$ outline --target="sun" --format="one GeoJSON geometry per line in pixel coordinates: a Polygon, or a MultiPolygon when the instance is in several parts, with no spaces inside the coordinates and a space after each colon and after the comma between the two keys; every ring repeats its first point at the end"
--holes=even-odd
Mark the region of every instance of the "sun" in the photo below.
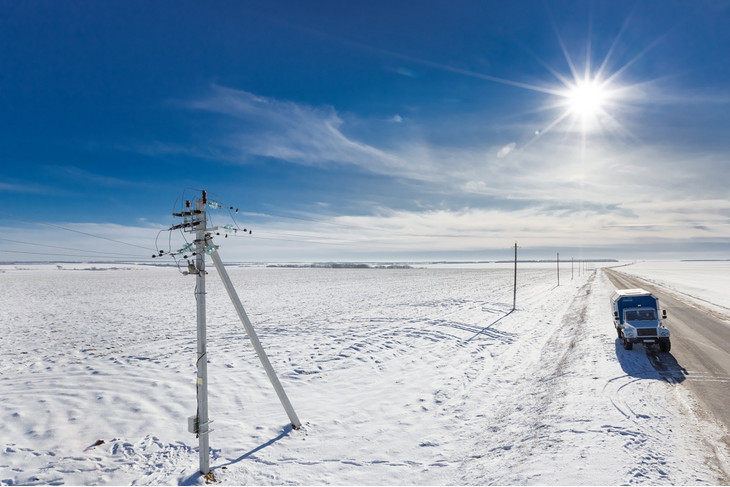
{"type": "Polygon", "coordinates": [[[597,79],[578,81],[566,91],[564,95],[567,108],[572,114],[585,121],[596,118],[603,113],[606,105],[609,100],[609,93],[601,83],[597,79]]]}
{"type": "Polygon", "coordinates": [[[606,78],[602,76],[602,69],[592,74],[587,68],[584,73],[579,74],[570,60],[572,77],[560,75],[556,70],[550,69],[553,74],[557,77],[562,85],[556,88],[534,89],[551,95],[551,101],[544,106],[544,110],[559,110],[559,114],[549,123],[534,134],[536,139],[564,124],[566,133],[580,133],[584,137],[591,133],[607,129],[623,131],[620,123],[615,119],[614,112],[621,108],[628,89],[617,83],[615,74],[606,78]]]}

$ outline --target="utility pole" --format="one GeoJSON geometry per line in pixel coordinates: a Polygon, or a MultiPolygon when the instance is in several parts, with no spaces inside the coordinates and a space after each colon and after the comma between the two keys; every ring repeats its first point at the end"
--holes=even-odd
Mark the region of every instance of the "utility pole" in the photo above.
{"type": "Polygon", "coordinates": [[[516,302],[517,280],[517,243],[515,240],[514,251],[514,277],[513,300],[513,306],[512,310],[516,310],[516,302]]]}
{"type": "MultiPolygon", "coordinates": [[[[294,429],[298,429],[301,424],[275,372],[241,303],[220,257],[217,252],[218,246],[214,245],[211,233],[218,228],[207,228],[207,207],[219,208],[220,204],[214,201],[208,201],[207,192],[202,190],[202,196],[195,201],[195,208],[191,209],[191,203],[187,200],[182,212],[172,214],[183,219],[183,223],[172,226],[170,230],[181,229],[195,235],[194,246],[195,262],[188,261],[188,270],[183,274],[196,276],[196,286],[195,290],[197,321],[197,377],[196,381],[197,409],[196,415],[188,418],[189,431],[196,434],[199,440],[199,458],[200,472],[204,475],[210,472],[209,445],[210,421],[208,413],[206,329],[206,313],[205,262],[206,254],[210,255],[229,296],[240,318],[262,364],[289,418],[294,429]]],[[[189,244],[173,254],[184,253],[193,246],[189,244]]]]}
{"type": "Polygon", "coordinates": [[[557,284],[559,287],[560,281],[560,266],[559,251],[557,254],[557,284]]]}
{"type": "Polygon", "coordinates": [[[206,234],[206,217],[207,195],[204,190],[201,198],[195,201],[195,217],[192,221],[196,236],[194,241],[196,258],[195,263],[196,285],[195,294],[197,305],[197,359],[196,363],[197,373],[196,387],[197,393],[197,413],[194,426],[194,431],[197,435],[199,440],[199,456],[200,472],[205,475],[210,471],[209,460],[209,428],[207,378],[206,320],[205,258],[206,234]]]}

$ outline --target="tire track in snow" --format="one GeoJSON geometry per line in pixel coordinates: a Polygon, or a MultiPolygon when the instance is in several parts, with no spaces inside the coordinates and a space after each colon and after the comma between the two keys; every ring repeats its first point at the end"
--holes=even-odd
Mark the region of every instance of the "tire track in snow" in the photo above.
{"type": "Polygon", "coordinates": [[[473,449],[482,455],[466,459],[459,470],[460,483],[536,484],[590,484],[598,479],[607,484],[716,483],[717,479],[710,468],[704,470],[702,452],[684,433],[677,430],[676,407],[671,401],[673,387],[655,372],[643,353],[644,366],[651,377],[633,377],[625,372],[619,375],[613,373],[623,365],[618,363],[608,301],[609,291],[606,278],[599,271],[578,291],[562,314],[559,328],[552,332],[541,348],[537,368],[522,359],[525,374],[511,384],[490,383],[494,394],[501,397],[511,394],[515,399],[495,404],[495,412],[485,416],[484,438],[477,438],[473,449]],[[690,449],[681,456],[674,454],[686,446],[690,449]]]}
{"type": "MultiPolygon", "coordinates": [[[[525,314],[518,311],[500,324],[501,328],[514,327],[525,330],[517,335],[512,345],[500,348],[492,363],[494,368],[485,370],[464,394],[466,401],[485,401],[485,413],[470,419],[473,424],[487,425],[471,434],[475,445],[472,450],[479,453],[463,460],[459,469],[459,483],[484,484],[541,483],[539,470],[530,471],[525,469],[516,472],[526,459],[546,456],[559,451],[560,440],[556,436],[548,415],[550,405],[560,394],[555,380],[567,372],[562,369],[565,363],[563,356],[555,351],[556,345],[567,317],[578,301],[590,293],[584,292],[590,285],[586,284],[577,291],[567,289],[553,289],[553,293],[538,292],[543,300],[547,299],[548,306],[553,306],[546,322],[524,329],[525,314]],[[555,299],[555,292],[567,299],[563,302],[555,299]],[[495,403],[495,396],[506,400],[495,403]],[[551,323],[562,323],[557,328],[551,323]],[[514,368],[522,370],[515,375],[514,368]],[[476,384],[482,385],[478,389],[474,388],[476,384]]],[[[533,304],[529,307],[533,312],[540,306],[533,304]]],[[[527,299],[539,300],[536,295],[527,299]]]]}

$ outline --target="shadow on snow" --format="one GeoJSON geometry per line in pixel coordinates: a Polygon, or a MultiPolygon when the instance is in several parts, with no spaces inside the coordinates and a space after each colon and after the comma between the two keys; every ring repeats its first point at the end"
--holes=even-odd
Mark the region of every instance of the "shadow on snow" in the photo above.
{"type": "Polygon", "coordinates": [[[645,379],[665,380],[671,383],[679,383],[683,382],[688,374],[687,370],[679,364],[676,358],[670,352],[664,353],[639,345],[635,345],[634,350],[625,350],[622,345],[621,340],[617,338],[615,342],[616,355],[623,370],[629,376],[645,379]]]}
{"type": "MultiPolygon", "coordinates": [[[[260,445],[238,457],[218,466],[211,467],[211,472],[237,463],[250,457],[256,453],[280,440],[288,435],[293,429],[291,424],[284,427],[281,433],[277,436],[260,445]]],[[[199,471],[191,476],[181,481],[179,485],[195,485],[199,484],[199,480],[203,475],[199,471]]],[[[206,483],[210,483],[207,480],[206,483]]]]}
{"type": "MultiPolygon", "coordinates": [[[[486,334],[491,336],[493,332],[491,334],[490,331],[491,327],[511,314],[516,310],[513,309],[508,312],[502,316],[498,318],[488,325],[479,330],[470,338],[464,341],[464,343],[468,343],[475,338],[483,334],[486,334]]],[[[509,334],[505,332],[500,332],[507,336],[509,334]]]]}

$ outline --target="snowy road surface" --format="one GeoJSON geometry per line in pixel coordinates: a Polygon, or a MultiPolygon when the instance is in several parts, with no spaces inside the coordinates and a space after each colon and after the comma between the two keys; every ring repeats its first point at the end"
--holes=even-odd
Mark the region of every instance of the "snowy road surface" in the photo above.
{"type": "MultiPolygon", "coordinates": [[[[624,351],[616,342],[609,304],[611,284],[601,270],[556,283],[554,265],[521,265],[516,310],[512,312],[512,268],[495,264],[469,268],[373,269],[280,269],[231,267],[228,272],[304,427],[293,431],[214,271],[207,284],[210,413],[213,423],[211,463],[216,481],[225,484],[412,484],[728,484],[727,430],[701,414],[690,391],[665,380],[641,351],[624,351]]],[[[175,269],[138,266],[105,270],[81,270],[89,265],[66,265],[60,270],[53,266],[1,266],[3,353],[0,357],[0,482],[4,484],[205,484],[198,472],[197,439],[187,432],[187,417],[195,413],[195,321],[194,278],[180,276],[175,269]]]]}
{"type": "Polygon", "coordinates": [[[668,318],[665,322],[672,335],[672,351],[668,354],[656,353],[650,355],[650,360],[655,361],[656,366],[667,378],[681,383],[685,386],[690,387],[697,397],[712,415],[730,429],[730,347],[730,316],[704,308],[703,303],[684,296],[665,291],[639,278],[614,271],[606,270],[611,281],[620,288],[644,288],[659,297],[662,308],[668,311],[668,318]]]}

